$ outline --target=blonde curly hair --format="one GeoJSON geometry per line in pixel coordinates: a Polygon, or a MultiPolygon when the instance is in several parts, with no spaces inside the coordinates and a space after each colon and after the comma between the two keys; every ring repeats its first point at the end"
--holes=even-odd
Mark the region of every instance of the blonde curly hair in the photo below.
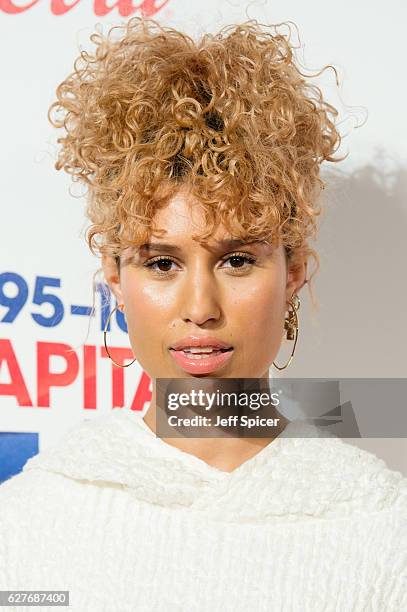
{"type": "Polygon", "coordinates": [[[135,17],[123,25],[112,27],[106,36],[96,30],[90,37],[96,48],[93,54],[83,50],[74,62],[74,70],[56,89],[57,100],[49,107],[48,117],[53,126],[65,129],[55,167],[64,170],[88,186],[87,216],[91,223],[86,238],[91,252],[117,257],[127,246],[137,247],[149,240],[154,214],[185,183],[203,206],[206,224],[205,232],[194,237],[205,243],[219,223],[223,223],[234,237],[273,240],[282,239],[291,267],[313,256],[318,271],[320,259],[308,240],[316,235],[316,218],[320,213],[319,194],[325,185],[319,174],[322,161],[338,162],[332,155],[340,146],[341,138],[335,126],[338,111],[324,100],[320,88],[308,82],[296,64],[289,37],[278,32],[278,27],[287,24],[265,25],[253,20],[223,28],[216,34],[205,34],[196,42],[185,34],[150,19],[135,17]],[[113,35],[117,30],[124,33],[115,39],[113,35]]]}

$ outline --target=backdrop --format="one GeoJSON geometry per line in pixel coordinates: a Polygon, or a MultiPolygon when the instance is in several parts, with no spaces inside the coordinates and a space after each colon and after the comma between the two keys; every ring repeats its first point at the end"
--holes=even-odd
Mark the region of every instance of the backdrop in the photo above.
{"type": "MultiPolygon", "coordinates": [[[[406,378],[406,224],[407,208],[404,195],[406,182],[405,63],[401,47],[407,14],[403,0],[364,0],[335,6],[324,1],[278,0],[271,2],[159,0],[0,0],[1,94],[1,144],[0,377],[0,482],[19,471],[29,457],[56,441],[76,422],[121,408],[145,411],[151,394],[150,379],[137,363],[126,369],[114,368],[104,352],[102,330],[114,300],[103,300],[103,286],[98,288],[92,317],[92,277],[100,262],[89,253],[85,241],[84,199],[77,186],[71,190],[70,178],[54,169],[57,131],[48,124],[46,115],[58,83],[70,72],[80,48],[90,48],[89,37],[96,26],[105,31],[135,15],[145,15],[196,36],[228,24],[255,18],[266,24],[290,20],[298,26],[300,39],[293,27],[293,40],[298,43],[297,56],[303,67],[314,73],[328,63],[338,70],[339,88],[330,69],[314,80],[340,112],[338,123],[344,139],[339,153],[349,153],[348,159],[332,169],[328,163],[322,170],[330,184],[324,195],[326,204],[317,245],[322,265],[314,286],[319,308],[313,308],[306,290],[301,293],[301,333],[294,361],[284,375],[297,377],[406,378]]],[[[390,467],[407,472],[406,442],[405,438],[353,440],[384,458],[390,467]]],[[[112,320],[109,342],[124,357],[131,357],[124,319],[112,320]]]]}

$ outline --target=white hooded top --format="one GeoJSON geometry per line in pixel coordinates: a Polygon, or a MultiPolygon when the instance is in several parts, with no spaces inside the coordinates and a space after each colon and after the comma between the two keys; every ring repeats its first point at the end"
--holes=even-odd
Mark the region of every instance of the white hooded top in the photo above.
{"type": "MultiPolygon", "coordinates": [[[[41,452],[26,462],[22,472],[0,485],[0,590],[69,590],[69,609],[81,612],[281,612],[407,611],[407,479],[399,472],[390,470],[383,460],[336,437],[326,437],[317,427],[293,420],[277,438],[232,472],[225,472],[159,439],[143,420],[141,413],[117,408],[109,415],[83,422],[70,430],[59,444],[41,452]]],[[[8,610],[29,610],[33,608],[9,606],[8,610]]]]}

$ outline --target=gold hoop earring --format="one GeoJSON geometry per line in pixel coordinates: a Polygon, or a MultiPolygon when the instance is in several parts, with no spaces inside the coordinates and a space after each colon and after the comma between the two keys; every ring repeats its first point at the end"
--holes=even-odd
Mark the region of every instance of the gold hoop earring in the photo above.
{"type": "Polygon", "coordinates": [[[120,304],[122,305],[117,305],[110,313],[104,328],[104,343],[106,351],[108,355],[108,356],[115,365],[122,368],[127,367],[133,364],[136,360],[136,358],[132,361],[126,365],[120,364],[114,361],[109,352],[106,341],[107,328],[108,328],[111,317],[115,311],[119,308],[122,312],[123,310],[124,304],[120,304]]]}
{"type": "Polygon", "coordinates": [[[281,367],[277,365],[273,362],[273,364],[278,370],[282,370],[286,368],[291,362],[293,358],[295,351],[298,338],[299,330],[299,320],[297,314],[297,312],[300,306],[300,300],[298,295],[294,294],[289,302],[292,309],[289,313],[285,320],[284,328],[286,331],[286,338],[289,340],[294,340],[293,348],[290,356],[288,360],[285,365],[281,367]]]}

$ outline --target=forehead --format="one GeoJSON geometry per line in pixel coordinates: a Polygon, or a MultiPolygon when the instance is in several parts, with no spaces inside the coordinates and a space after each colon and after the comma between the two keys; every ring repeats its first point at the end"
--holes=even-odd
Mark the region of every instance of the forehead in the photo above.
{"type": "Polygon", "coordinates": [[[263,252],[268,253],[279,248],[280,241],[278,237],[273,239],[271,234],[263,235],[238,232],[238,236],[233,229],[233,217],[231,222],[231,226],[227,227],[221,222],[220,215],[215,221],[215,229],[212,231],[212,224],[208,227],[208,222],[205,216],[205,209],[201,201],[189,190],[188,185],[184,184],[166,200],[165,204],[158,208],[152,220],[151,229],[147,241],[136,249],[143,254],[158,252],[164,249],[175,254],[181,251],[186,252],[204,249],[214,253],[224,250],[234,250],[249,245],[261,247],[263,252]],[[208,235],[208,229],[212,232],[208,235]],[[207,235],[201,238],[203,234],[207,235]]]}
{"type": "Polygon", "coordinates": [[[199,240],[199,236],[207,230],[204,209],[201,203],[183,187],[169,199],[165,206],[157,210],[152,223],[152,231],[147,243],[140,245],[139,250],[142,254],[154,253],[163,250],[176,254],[180,252],[191,252],[203,249],[214,253],[225,250],[235,250],[249,244],[270,251],[271,245],[270,241],[264,238],[247,235],[236,237],[219,221],[209,238],[199,240]]]}
{"type": "MultiPolygon", "coordinates": [[[[185,188],[181,188],[178,192],[169,199],[168,203],[157,211],[153,219],[152,226],[152,237],[158,237],[191,240],[192,234],[199,233],[206,229],[204,209],[200,202],[185,188]]],[[[213,236],[214,240],[231,237],[230,234],[222,224],[219,224],[213,236]]]]}

